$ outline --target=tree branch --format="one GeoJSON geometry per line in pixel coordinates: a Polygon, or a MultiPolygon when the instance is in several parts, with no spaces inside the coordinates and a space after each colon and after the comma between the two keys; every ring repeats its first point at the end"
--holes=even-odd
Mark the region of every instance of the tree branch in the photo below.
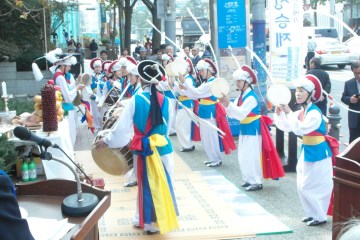
{"type": "Polygon", "coordinates": [[[155,7],[154,3],[149,0],[142,0],[142,1],[150,11],[155,7]]]}
{"type": "Polygon", "coordinates": [[[135,5],[137,1],[138,0],[134,0],[132,4],[130,6],[131,9],[134,8],[135,5]]]}

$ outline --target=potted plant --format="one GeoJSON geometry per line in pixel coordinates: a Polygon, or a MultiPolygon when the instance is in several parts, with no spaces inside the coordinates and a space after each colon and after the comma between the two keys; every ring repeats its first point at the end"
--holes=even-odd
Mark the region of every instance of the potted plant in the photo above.
{"type": "Polygon", "coordinates": [[[17,159],[18,153],[13,143],[9,142],[6,136],[4,135],[3,134],[0,138],[0,169],[7,173],[8,175],[12,175],[11,170],[12,172],[13,167],[15,164],[17,159]]]}

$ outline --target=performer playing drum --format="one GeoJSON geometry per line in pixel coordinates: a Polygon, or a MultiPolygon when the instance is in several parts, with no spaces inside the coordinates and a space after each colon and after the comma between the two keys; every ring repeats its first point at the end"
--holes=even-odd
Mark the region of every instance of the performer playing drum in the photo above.
{"type": "MultiPolygon", "coordinates": [[[[176,117],[176,131],[179,142],[182,147],[179,151],[185,152],[189,152],[195,149],[194,143],[192,141],[192,131],[194,127],[191,118],[187,114],[185,110],[179,105],[176,117]]],[[[179,88],[178,82],[174,82],[174,90],[179,93],[178,100],[180,102],[186,107],[193,111],[194,105],[194,101],[198,101],[187,97],[185,91],[179,88]]],[[[184,75],[180,75],[179,78],[183,81],[187,81],[189,85],[195,86],[196,82],[192,75],[194,72],[194,68],[192,63],[190,59],[187,59],[185,63],[186,65],[186,72],[184,75]]]]}
{"type": "Polygon", "coordinates": [[[119,61],[113,61],[108,68],[107,72],[112,73],[112,78],[110,78],[106,81],[102,94],[102,98],[103,100],[98,102],[101,108],[103,104],[105,99],[108,95],[109,91],[114,87],[112,86],[117,86],[119,90],[120,88],[121,69],[121,63],[120,65],[119,61]]]}
{"type": "Polygon", "coordinates": [[[155,84],[159,83],[166,72],[162,67],[153,61],[145,60],[138,65],[138,69],[139,73],[142,78],[141,82],[144,92],[135,95],[125,107],[123,113],[120,118],[121,124],[117,124],[104,139],[97,143],[97,150],[107,146],[114,148],[125,146],[131,138],[132,126],[134,130],[135,134],[131,144],[131,148],[139,156],[136,160],[138,164],[138,191],[137,212],[134,222],[135,226],[144,228],[147,231],[165,233],[178,229],[177,211],[176,202],[173,192],[172,184],[173,174],[173,161],[172,146],[170,141],[167,136],[167,124],[172,116],[172,110],[169,106],[169,99],[161,94],[157,93],[155,84]]]}
{"type": "Polygon", "coordinates": [[[240,69],[236,70],[233,74],[233,78],[236,82],[236,88],[240,91],[240,95],[234,102],[230,102],[229,98],[224,95],[221,101],[224,106],[229,117],[234,118],[240,121],[240,129],[238,145],[238,159],[243,180],[242,186],[247,191],[254,191],[263,189],[262,178],[269,178],[276,179],[285,175],[277,152],[272,150],[276,149],[272,141],[268,126],[272,121],[269,117],[260,115],[260,105],[255,92],[252,88],[251,84],[256,84],[257,78],[254,71],[249,67],[245,65],[240,69]]]}
{"type": "MultiPolygon", "coordinates": [[[[169,76],[167,76],[167,78],[163,81],[160,82],[157,87],[159,91],[162,91],[164,95],[170,98],[171,103],[170,103],[172,107],[175,114],[176,114],[176,102],[175,98],[176,98],[170,88],[174,87],[173,86],[172,82],[169,81],[169,76]]],[[[162,57],[162,65],[165,69],[167,65],[175,61],[172,55],[170,54],[163,54],[162,57]]],[[[169,123],[169,136],[173,136],[176,135],[175,123],[176,119],[177,118],[173,118],[172,122],[169,123]]]]}
{"type": "Polygon", "coordinates": [[[217,70],[214,63],[208,59],[198,61],[197,67],[200,72],[201,76],[204,81],[198,88],[195,88],[190,81],[183,81],[184,86],[180,84],[180,88],[185,90],[185,94],[193,99],[200,99],[199,106],[199,117],[211,124],[219,127],[227,135],[223,138],[220,138],[217,131],[200,123],[200,134],[202,143],[208,157],[204,164],[209,167],[216,167],[222,165],[222,158],[221,151],[225,151],[225,154],[229,154],[233,150],[237,150],[226,118],[226,113],[222,105],[218,101],[217,97],[213,96],[211,89],[212,82],[214,81],[217,70]]]}
{"type": "Polygon", "coordinates": [[[102,64],[102,60],[99,58],[95,58],[90,61],[90,66],[94,71],[94,72],[92,76],[92,81],[90,87],[92,91],[92,95],[90,97],[91,111],[93,118],[93,123],[94,127],[97,132],[102,129],[103,119],[103,115],[106,109],[102,107],[98,107],[98,103],[102,95],[102,93],[104,86],[104,82],[102,78],[101,70],[102,64]]]}

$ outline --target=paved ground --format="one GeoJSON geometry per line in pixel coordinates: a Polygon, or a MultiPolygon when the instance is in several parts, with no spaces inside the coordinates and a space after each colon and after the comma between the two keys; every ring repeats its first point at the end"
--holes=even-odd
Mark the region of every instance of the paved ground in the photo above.
{"type": "MultiPolygon", "coordinates": [[[[253,199],[269,212],[274,215],[286,225],[293,230],[293,233],[288,234],[256,236],[256,239],[265,239],[272,240],[287,239],[298,240],[302,239],[311,240],[324,240],[331,239],[332,233],[332,222],[330,217],[327,224],[321,226],[309,227],[300,221],[304,215],[299,200],[296,188],[296,173],[287,173],[286,177],[277,181],[267,180],[264,183],[264,189],[256,192],[246,192],[247,195],[253,199]]],[[[170,137],[176,152],[190,167],[193,171],[202,171],[210,169],[202,163],[206,159],[206,155],[202,146],[200,143],[196,144],[196,150],[189,153],[183,153],[178,150],[180,148],[176,136],[170,137]]],[[[215,169],[225,176],[231,182],[241,189],[241,176],[236,152],[224,157],[223,165],[215,169]]]]}

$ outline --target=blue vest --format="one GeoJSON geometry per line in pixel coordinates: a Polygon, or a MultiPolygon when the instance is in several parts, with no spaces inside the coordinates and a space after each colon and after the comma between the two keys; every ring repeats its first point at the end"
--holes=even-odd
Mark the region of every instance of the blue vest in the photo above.
{"type": "MultiPolygon", "coordinates": [[[[260,135],[260,119],[257,119],[249,123],[241,123],[240,126],[240,130],[239,135],[260,135]]],[[[255,98],[257,102],[257,103],[256,107],[251,110],[251,114],[252,113],[256,115],[260,115],[260,107],[258,98],[256,94],[252,89],[249,93],[245,95],[242,101],[244,102],[247,98],[251,96],[255,98]]]]}
{"type": "MultiPolygon", "coordinates": [[[[193,108],[194,106],[194,100],[191,99],[186,97],[187,96],[178,96],[179,103],[180,101],[185,107],[189,108],[193,108]],[[182,98],[184,98],[185,97],[184,101],[182,98]]],[[[194,87],[196,83],[194,78],[189,74],[188,74],[185,79],[191,79],[194,87]]],[[[178,104],[178,109],[182,109],[183,108],[179,105],[178,104]]]]}
{"type": "MultiPolygon", "coordinates": [[[[150,101],[150,92],[143,92],[140,94],[135,95],[135,109],[133,121],[134,122],[134,126],[138,129],[143,133],[145,132],[146,124],[149,117],[150,107],[149,102],[144,99],[141,95],[146,96],[144,97],[150,101]]],[[[170,153],[174,151],[173,150],[172,145],[167,135],[167,126],[164,122],[163,124],[153,127],[153,128],[148,135],[157,134],[164,135],[168,143],[168,144],[162,147],[157,147],[158,151],[161,157],[162,156],[170,153]]],[[[168,111],[167,110],[169,107],[169,99],[166,97],[164,97],[164,101],[162,107],[161,106],[162,115],[166,122],[167,123],[169,119],[168,111]]]]}
{"type": "MultiPolygon", "coordinates": [[[[211,101],[215,102],[212,104],[208,104],[202,103],[202,100],[204,99],[200,99],[199,110],[198,109],[198,114],[200,118],[208,119],[211,118],[211,115],[214,119],[216,116],[216,108],[215,104],[217,100],[217,98],[213,95],[209,97],[211,101]]],[[[206,81],[208,82],[208,83],[213,81],[215,78],[213,77],[206,81]]]]}
{"type": "MultiPolygon", "coordinates": [[[[92,77],[92,81],[90,86],[93,92],[96,94],[98,90],[97,87],[99,83],[100,91],[102,91],[104,87],[104,83],[101,77],[99,80],[93,75],[92,77]]],[[[91,100],[95,100],[95,96],[93,96],[92,95],[91,100]]]]}
{"type": "MultiPolygon", "coordinates": [[[[332,153],[329,144],[325,141],[315,145],[308,145],[303,143],[302,146],[303,151],[304,149],[304,161],[307,162],[314,162],[326,159],[327,158],[332,156],[332,153]]],[[[322,118],[322,121],[319,127],[315,132],[317,132],[324,136],[326,135],[326,125],[324,120],[322,118]]],[[[322,114],[319,108],[314,104],[313,104],[306,110],[305,115],[311,111],[318,111],[321,115],[322,117],[322,114]]],[[[310,133],[303,136],[305,137],[310,135],[310,133]]]]}

